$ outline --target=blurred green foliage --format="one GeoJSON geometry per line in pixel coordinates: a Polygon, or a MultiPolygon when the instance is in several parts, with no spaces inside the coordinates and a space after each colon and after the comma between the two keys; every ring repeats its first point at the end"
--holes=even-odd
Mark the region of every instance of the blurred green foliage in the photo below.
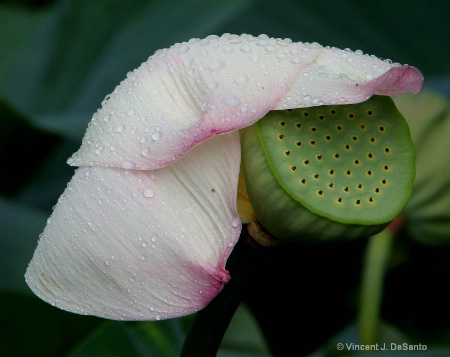
{"type": "MultiPolygon", "coordinates": [[[[383,340],[428,344],[428,351],[420,355],[448,355],[450,347],[450,295],[444,288],[450,276],[449,243],[450,182],[448,150],[450,135],[449,98],[450,94],[449,1],[425,1],[378,0],[363,3],[356,0],[332,1],[302,0],[227,0],[125,1],[111,0],[13,1],[0,2],[0,219],[0,356],[177,356],[192,317],[156,322],[114,322],[71,314],[54,308],[35,297],[26,286],[23,275],[51,210],[74,171],[64,162],[79,146],[87,124],[105,96],[132,70],[157,50],[188,39],[226,32],[260,34],[353,49],[416,66],[425,74],[425,88],[440,91],[441,95],[427,94],[398,100],[399,107],[411,121],[411,130],[418,149],[418,168],[416,192],[405,213],[407,223],[394,245],[394,255],[387,274],[382,312],[383,323],[380,336],[383,340]]],[[[358,342],[354,327],[362,257],[366,241],[358,241],[333,247],[291,247],[275,252],[271,262],[247,288],[245,301],[228,329],[218,356],[299,356],[317,351],[317,355],[336,355],[335,342],[358,342]]]]}

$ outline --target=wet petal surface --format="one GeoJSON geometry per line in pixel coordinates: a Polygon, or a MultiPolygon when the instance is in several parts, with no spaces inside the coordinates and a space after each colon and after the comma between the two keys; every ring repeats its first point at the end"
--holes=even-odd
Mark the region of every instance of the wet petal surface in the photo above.
{"type": "Polygon", "coordinates": [[[216,134],[228,132],[245,127],[257,121],[271,110],[331,104],[349,104],[364,101],[374,94],[391,95],[406,92],[420,92],[424,78],[416,68],[393,63],[360,53],[321,46],[315,43],[293,43],[288,39],[276,39],[265,36],[235,35],[226,34],[220,37],[210,36],[204,39],[194,39],[157,52],[138,68],[128,74],[126,79],[107,97],[93,117],[80,149],[68,162],[75,166],[100,166],[147,170],[168,166],[199,143],[216,134]]]}
{"type": "Polygon", "coordinates": [[[27,282],[35,294],[53,305],[72,312],[122,320],[158,320],[192,313],[206,306],[230,278],[224,264],[240,234],[241,225],[235,209],[240,158],[239,137],[237,132],[215,137],[190,152],[170,167],[152,171],[127,170],[111,168],[83,167],[78,169],[58,203],[42,235],[26,274],[27,282]]]}

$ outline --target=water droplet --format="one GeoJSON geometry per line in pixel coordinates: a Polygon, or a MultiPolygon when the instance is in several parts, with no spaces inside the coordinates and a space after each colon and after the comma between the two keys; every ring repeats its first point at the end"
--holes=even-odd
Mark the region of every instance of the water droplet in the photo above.
{"type": "Polygon", "coordinates": [[[294,57],[289,61],[294,64],[298,64],[302,62],[302,59],[299,57],[294,57]]]}
{"type": "Polygon", "coordinates": [[[130,117],[134,115],[134,113],[135,113],[133,109],[130,109],[127,114],[129,115],[127,116],[131,116],[130,117]]]}
{"type": "Polygon", "coordinates": [[[105,263],[105,265],[109,266],[110,264],[110,262],[106,260],[104,263],[105,263]]]}
{"type": "Polygon", "coordinates": [[[268,45],[268,42],[267,41],[263,39],[260,39],[256,41],[256,43],[258,46],[262,46],[263,47],[268,45]]]}
{"type": "Polygon", "coordinates": [[[188,57],[184,59],[184,66],[187,67],[191,67],[194,61],[194,58],[192,57],[188,57]]]}
{"type": "Polygon", "coordinates": [[[145,157],[150,158],[151,156],[151,149],[149,147],[145,147],[142,151],[141,154],[145,157]]]}
{"type": "Polygon", "coordinates": [[[155,234],[151,239],[152,242],[156,242],[156,238],[157,239],[155,234]]]}
{"type": "Polygon", "coordinates": [[[160,315],[156,315],[155,318],[156,320],[160,320],[161,318],[161,316],[160,315]]]}
{"type": "Polygon", "coordinates": [[[218,60],[214,60],[210,62],[209,67],[212,71],[216,71],[222,69],[224,66],[225,65],[223,61],[218,60]]]}
{"type": "Polygon", "coordinates": [[[143,192],[144,197],[150,198],[154,196],[155,194],[154,190],[150,188],[145,188],[143,192]]]}
{"type": "Polygon", "coordinates": [[[145,248],[147,245],[147,243],[146,242],[142,242],[141,245],[141,246],[145,248]]]}
{"type": "Polygon", "coordinates": [[[237,228],[239,225],[240,227],[241,221],[239,217],[237,217],[233,219],[232,222],[232,226],[235,228],[237,228]]]}
{"type": "Polygon", "coordinates": [[[116,128],[117,132],[121,133],[124,132],[125,128],[125,126],[123,125],[121,125],[116,128]]]}
{"type": "Polygon", "coordinates": [[[143,261],[147,260],[145,259],[147,258],[143,255],[139,258],[143,261]]]}
{"type": "Polygon", "coordinates": [[[207,57],[209,54],[209,52],[205,49],[204,48],[201,52],[201,55],[205,57],[207,57]]]}
{"type": "Polygon", "coordinates": [[[187,53],[189,50],[190,49],[189,46],[185,45],[182,45],[179,50],[181,54],[182,53],[187,53]]]}
{"type": "Polygon", "coordinates": [[[152,134],[152,138],[154,141],[158,141],[162,136],[162,132],[161,131],[157,129],[157,131],[152,134]]]}
{"type": "Polygon", "coordinates": [[[233,95],[232,95],[225,97],[223,100],[224,104],[231,107],[236,107],[240,105],[240,103],[241,103],[239,98],[233,95]]]}
{"type": "Polygon", "coordinates": [[[258,53],[252,53],[252,55],[250,57],[253,62],[257,62],[258,61],[260,57],[258,53]]]}
{"type": "Polygon", "coordinates": [[[248,44],[243,44],[240,48],[241,51],[245,53],[251,52],[252,49],[251,48],[248,44]]]}
{"type": "Polygon", "coordinates": [[[132,169],[134,168],[136,164],[132,161],[126,161],[122,163],[122,167],[125,169],[132,169]]]}
{"type": "Polygon", "coordinates": [[[213,90],[217,88],[218,88],[219,84],[216,82],[212,82],[208,84],[208,88],[211,90],[213,90]]]}
{"type": "Polygon", "coordinates": [[[147,138],[146,137],[142,137],[141,139],[140,137],[140,143],[143,144],[147,141],[147,138]]]}
{"type": "Polygon", "coordinates": [[[241,85],[247,82],[248,82],[249,78],[249,77],[244,74],[240,74],[236,76],[234,80],[237,84],[241,85]]]}

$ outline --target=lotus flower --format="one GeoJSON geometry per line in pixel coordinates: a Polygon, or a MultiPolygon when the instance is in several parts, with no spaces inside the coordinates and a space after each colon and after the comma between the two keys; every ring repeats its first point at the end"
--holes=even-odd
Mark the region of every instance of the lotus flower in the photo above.
{"type": "Polygon", "coordinates": [[[390,96],[405,92],[417,93],[421,90],[423,77],[416,68],[385,61],[361,53],[322,46],[316,43],[295,43],[288,39],[227,34],[192,40],[158,51],[128,75],[102,103],[101,107],[93,116],[79,150],[67,162],[78,167],[48,221],[26,273],[26,281],[36,295],[55,306],[68,311],[119,320],[158,320],[190,314],[203,308],[218,294],[231,277],[225,267],[229,255],[240,236],[241,222],[236,209],[236,201],[241,152],[238,129],[251,125],[273,110],[361,102],[375,94],[390,96]]]}

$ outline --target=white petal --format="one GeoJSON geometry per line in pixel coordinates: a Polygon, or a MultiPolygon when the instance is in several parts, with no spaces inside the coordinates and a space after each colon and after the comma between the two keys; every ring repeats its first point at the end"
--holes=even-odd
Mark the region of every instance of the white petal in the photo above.
{"type": "Polygon", "coordinates": [[[175,45],[168,49],[158,51],[137,69],[129,73],[127,77],[102,104],[101,108],[94,116],[87,131],[80,149],[68,162],[72,165],[96,165],[143,169],[153,169],[167,166],[202,141],[216,134],[232,131],[249,125],[260,119],[270,110],[330,104],[354,103],[364,101],[373,94],[390,95],[411,91],[418,92],[422,88],[423,77],[417,69],[381,60],[361,53],[323,47],[317,44],[293,43],[289,40],[273,39],[261,34],[258,38],[247,35],[239,36],[227,34],[221,37],[213,36],[201,40],[197,39],[175,45]]]}
{"type": "Polygon", "coordinates": [[[36,295],[62,309],[82,314],[90,314],[113,319],[131,320],[168,318],[192,313],[206,306],[230,278],[225,263],[240,234],[241,226],[236,210],[236,196],[240,157],[238,132],[215,137],[192,151],[176,163],[166,168],[153,171],[126,170],[111,168],[79,168],[58,203],[42,235],[26,274],[27,282],[36,295]]]}

